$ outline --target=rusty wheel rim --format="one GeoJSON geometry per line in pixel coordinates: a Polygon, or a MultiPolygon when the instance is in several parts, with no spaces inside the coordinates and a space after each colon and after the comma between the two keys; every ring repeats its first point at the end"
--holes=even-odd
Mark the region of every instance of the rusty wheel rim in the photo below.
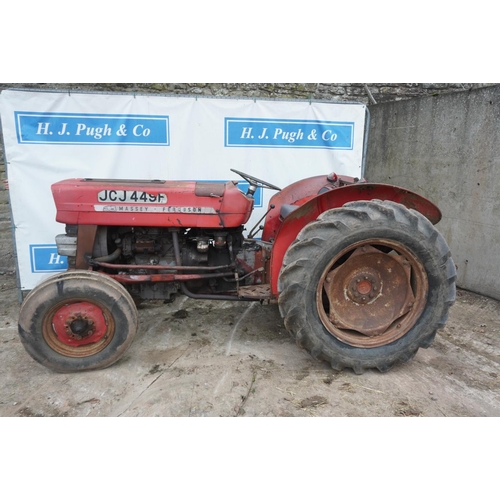
{"type": "Polygon", "coordinates": [[[321,321],[330,334],[342,342],[356,347],[371,348],[386,345],[404,336],[414,325],[424,310],[428,292],[428,280],[424,267],[418,258],[405,246],[398,242],[384,239],[370,239],[351,245],[333,258],[326,267],[320,279],[316,294],[316,302],[321,321]]]}
{"type": "Polygon", "coordinates": [[[96,354],[104,349],[112,340],[115,330],[114,320],[109,310],[96,302],[85,300],[75,299],[58,303],[52,307],[43,320],[42,333],[45,340],[52,349],[62,355],[70,357],[87,357],[96,354]]]}

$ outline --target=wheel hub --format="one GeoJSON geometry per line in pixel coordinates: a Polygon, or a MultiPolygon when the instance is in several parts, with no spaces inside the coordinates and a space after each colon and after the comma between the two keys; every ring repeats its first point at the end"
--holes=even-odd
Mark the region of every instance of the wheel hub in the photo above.
{"type": "Polygon", "coordinates": [[[64,305],[57,310],[53,315],[52,324],[53,331],[58,340],[64,344],[70,346],[81,346],[100,341],[107,334],[107,323],[102,311],[99,307],[89,302],[82,301],[64,305]]]}
{"type": "MultiPolygon", "coordinates": [[[[380,275],[373,270],[363,272],[361,271],[357,272],[349,279],[347,289],[347,295],[350,300],[359,304],[366,304],[378,294],[380,290],[381,282],[380,275]]],[[[334,276],[329,275],[330,280],[334,278],[334,276]]]]}
{"type": "Polygon", "coordinates": [[[352,245],[333,260],[318,287],[318,309],[324,325],[334,336],[351,345],[366,347],[373,347],[386,344],[404,335],[413,324],[414,320],[423,309],[427,292],[427,280],[425,272],[418,260],[402,245],[393,241],[378,240],[352,245]]]}
{"type": "Polygon", "coordinates": [[[69,336],[78,340],[91,336],[94,332],[94,322],[90,319],[79,314],[76,318],[73,319],[69,318],[66,323],[65,329],[69,336]]]}

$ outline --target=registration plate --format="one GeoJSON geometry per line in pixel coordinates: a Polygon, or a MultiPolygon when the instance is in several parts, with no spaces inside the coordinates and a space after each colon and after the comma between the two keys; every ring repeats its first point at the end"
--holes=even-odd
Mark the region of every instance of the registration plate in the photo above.
{"type": "Polygon", "coordinates": [[[150,204],[163,204],[167,203],[167,196],[163,193],[152,194],[143,191],[129,190],[103,190],[98,193],[98,202],[118,202],[127,203],[150,204]]]}

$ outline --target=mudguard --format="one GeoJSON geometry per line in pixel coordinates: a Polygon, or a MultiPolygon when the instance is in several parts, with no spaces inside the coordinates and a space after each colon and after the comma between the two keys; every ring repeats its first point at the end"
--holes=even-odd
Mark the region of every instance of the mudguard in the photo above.
{"type": "Polygon", "coordinates": [[[264,234],[271,237],[274,241],[270,264],[271,291],[274,298],[278,296],[277,282],[285,253],[302,228],[312,221],[316,220],[319,215],[327,210],[338,208],[351,201],[366,201],[374,199],[395,201],[411,209],[417,210],[434,224],[438,223],[441,218],[441,213],[437,206],[422,196],[403,188],[391,185],[371,183],[357,183],[327,191],[310,199],[289,214],[274,231],[275,235],[274,239],[269,231],[264,228],[264,234]]]}

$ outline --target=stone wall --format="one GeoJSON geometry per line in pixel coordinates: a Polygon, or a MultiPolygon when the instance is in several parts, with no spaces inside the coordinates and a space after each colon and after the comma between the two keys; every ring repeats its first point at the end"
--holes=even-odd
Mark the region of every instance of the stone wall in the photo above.
{"type": "Polygon", "coordinates": [[[194,95],[221,97],[281,98],[324,100],[351,101],[361,102],[365,104],[374,104],[369,95],[378,103],[439,94],[482,87],[491,84],[463,83],[311,83],[74,83],[68,84],[54,83],[36,84],[12,83],[10,84],[0,84],[0,91],[7,88],[57,89],[61,90],[111,92],[124,92],[194,95]]]}

